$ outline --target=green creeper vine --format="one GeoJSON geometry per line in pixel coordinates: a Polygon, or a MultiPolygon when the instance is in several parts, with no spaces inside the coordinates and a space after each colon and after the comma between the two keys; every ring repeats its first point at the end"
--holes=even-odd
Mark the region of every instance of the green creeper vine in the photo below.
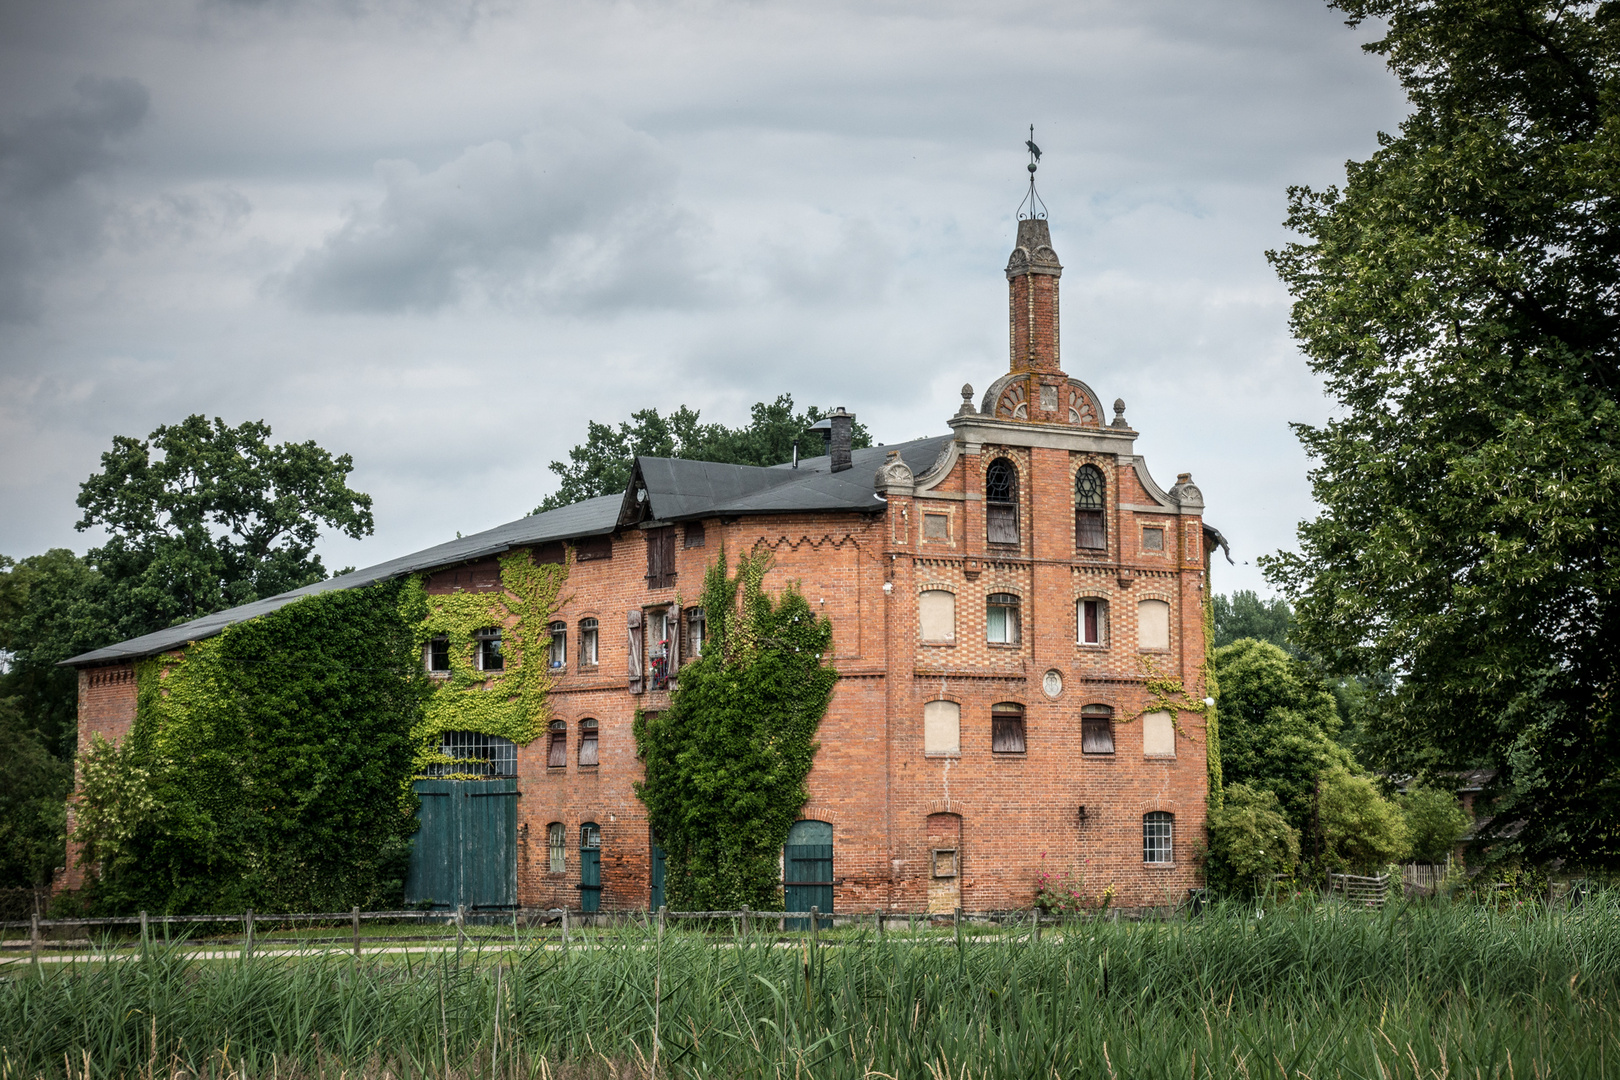
{"type": "MultiPolygon", "coordinates": [[[[1224,803],[1224,783],[1217,704],[1206,707],[1206,754],[1208,774],[1208,809],[1212,813],[1221,809],[1224,803]]],[[[1206,583],[1203,607],[1205,654],[1202,668],[1206,697],[1219,702],[1219,686],[1214,659],[1215,637],[1213,596],[1206,583]]]]}
{"type": "Polygon", "coordinates": [[[409,579],[401,597],[401,613],[413,624],[419,651],[439,635],[449,639],[449,677],[439,679],[412,734],[417,748],[413,765],[418,773],[432,764],[455,764],[439,751],[443,732],[466,731],[505,738],[520,745],[529,743],[544,731],[549,714],[549,694],[554,684],[544,660],[549,642],[549,624],[572,566],[572,551],[566,563],[536,565],[527,550],[516,550],[499,557],[502,591],[428,595],[421,574],[409,579]],[[502,628],[503,671],[481,671],[475,663],[476,632],[491,625],[502,628]],[[540,662],[526,663],[528,657],[540,658],[540,662]]]}

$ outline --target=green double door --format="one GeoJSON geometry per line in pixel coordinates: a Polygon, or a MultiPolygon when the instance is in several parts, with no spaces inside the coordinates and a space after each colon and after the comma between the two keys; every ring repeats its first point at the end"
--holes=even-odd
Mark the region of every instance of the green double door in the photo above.
{"type": "MultiPolygon", "coordinates": [[[[785,910],[808,913],[813,906],[820,914],[832,913],[834,900],[833,855],[833,834],[831,823],[816,821],[799,821],[792,826],[784,851],[783,876],[785,910]]],[[[807,929],[808,920],[788,920],[789,929],[807,929]]]]}
{"type": "Polygon", "coordinates": [[[517,907],[516,867],[517,797],[515,778],[475,781],[428,779],[415,781],[412,788],[420,798],[419,829],[413,842],[406,888],[407,904],[428,904],[441,909],[481,909],[517,907]]]}

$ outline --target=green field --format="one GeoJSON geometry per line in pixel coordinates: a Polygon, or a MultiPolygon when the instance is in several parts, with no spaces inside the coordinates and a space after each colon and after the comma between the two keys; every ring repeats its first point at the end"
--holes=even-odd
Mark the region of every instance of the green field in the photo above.
{"type": "Polygon", "coordinates": [[[802,936],[771,933],[739,944],[729,937],[670,932],[663,940],[637,926],[581,934],[563,951],[554,936],[520,940],[516,950],[360,960],[339,952],[209,962],[191,961],[180,947],[154,948],[146,958],[7,967],[0,977],[0,1075],[167,1078],[175,1074],[248,1077],[613,1077],[660,1075],[672,1077],[1113,1078],[1170,1077],[1605,1077],[1620,1047],[1620,897],[1598,895],[1572,911],[1498,911],[1470,904],[1400,905],[1373,912],[1309,903],[1290,908],[1216,907],[1190,922],[1075,924],[1032,942],[1026,926],[955,934],[843,933],[814,947],[802,936]]]}

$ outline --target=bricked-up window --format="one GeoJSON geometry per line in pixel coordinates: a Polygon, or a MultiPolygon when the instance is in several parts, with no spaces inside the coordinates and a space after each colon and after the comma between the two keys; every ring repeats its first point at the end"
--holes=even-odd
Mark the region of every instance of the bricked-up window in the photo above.
{"type": "Polygon", "coordinates": [[[552,873],[566,873],[566,830],[563,822],[554,822],[547,825],[549,857],[548,870],[552,873]]]}
{"type": "Polygon", "coordinates": [[[1145,714],[1142,718],[1143,746],[1144,757],[1174,757],[1176,752],[1174,719],[1168,711],[1157,711],[1145,714]]]}
{"type": "Polygon", "coordinates": [[[685,616],[687,625],[687,646],[685,650],[686,658],[690,660],[701,656],[706,633],[706,622],[703,607],[694,607],[686,610],[685,616]]]}
{"type": "Polygon", "coordinates": [[[609,536],[586,537],[575,542],[575,557],[577,562],[593,561],[612,558],[613,550],[613,538],[609,536]]]}
{"type": "Polygon", "coordinates": [[[1103,645],[1107,643],[1108,625],[1108,605],[1105,600],[1090,598],[1077,601],[1077,642],[1083,645],[1103,645]]]}
{"type": "Polygon", "coordinates": [[[485,627],[475,632],[475,657],[478,670],[485,671],[499,671],[504,669],[504,658],[502,650],[502,630],[498,627],[485,627]]]}
{"type": "Polygon", "coordinates": [[[676,577],[675,532],[673,525],[646,530],[648,561],[647,579],[649,588],[656,589],[670,588],[674,586],[676,577]]]}
{"type": "Polygon", "coordinates": [[[1017,546],[1019,539],[1018,494],[1018,477],[1014,465],[1008,459],[1000,458],[991,463],[986,473],[986,505],[987,543],[1017,546]]]}
{"type": "Polygon", "coordinates": [[[1164,529],[1160,527],[1144,527],[1142,531],[1142,550],[1147,551],[1162,552],[1164,548],[1164,529]]]}
{"type": "Polygon", "coordinates": [[[427,671],[434,673],[448,673],[450,669],[450,649],[448,636],[443,635],[432,637],[427,645],[427,671]]]}
{"type": "Polygon", "coordinates": [[[1139,647],[1144,650],[1165,649],[1170,648],[1170,606],[1165,600],[1147,599],[1138,603],[1138,621],[1139,647]]]}
{"type": "Polygon", "coordinates": [[[991,643],[1018,644],[1021,640],[1020,600],[1016,595],[1004,593],[993,593],[987,597],[987,641],[991,643]]]}
{"type": "Polygon", "coordinates": [[[930,541],[948,542],[950,538],[949,527],[949,517],[944,514],[930,514],[924,514],[923,525],[923,539],[930,541]]]}
{"type": "Polygon", "coordinates": [[[991,714],[992,728],[992,752],[997,753],[1024,753],[1026,749],[1024,707],[1016,703],[999,703],[992,706],[991,714]]]}
{"type": "Polygon", "coordinates": [[[1152,864],[1166,864],[1172,862],[1173,814],[1163,811],[1155,811],[1143,815],[1143,842],[1144,862],[1152,864]]]}
{"type": "Polygon", "coordinates": [[[924,748],[926,754],[957,754],[960,749],[960,708],[957,703],[949,701],[930,701],[924,705],[924,748]]]}
{"type": "Polygon", "coordinates": [[[1106,550],[1105,503],[1106,487],[1102,471],[1095,466],[1089,464],[1080,468],[1076,475],[1075,508],[1075,543],[1077,548],[1089,550],[1106,550]]]}
{"type": "Polygon", "coordinates": [[[563,669],[566,665],[567,643],[567,624],[558,620],[549,624],[550,641],[549,646],[549,665],[552,670],[563,669]]]}
{"type": "Polygon", "coordinates": [[[925,590],[919,594],[918,602],[920,638],[926,642],[949,642],[955,640],[955,594],[945,590],[925,590]]]}
{"type": "Polygon", "coordinates": [[[549,726],[549,739],[547,764],[549,768],[561,768],[566,766],[567,750],[567,730],[565,721],[557,720],[551,722],[549,726]]]}
{"type": "Polygon", "coordinates": [[[705,527],[702,522],[688,522],[684,528],[684,547],[689,548],[699,548],[704,547],[706,542],[705,527]]]}
{"type": "Polygon", "coordinates": [[[577,764],[581,766],[593,766],[599,764],[598,751],[598,722],[594,719],[587,718],[580,721],[580,742],[577,759],[577,764]]]}
{"type": "Polygon", "coordinates": [[[579,626],[579,664],[581,668],[598,666],[599,658],[599,620],[593,617],[581,619],[579,626]]]}
{"type": "Polygon", "coordinates": [[[1113,725],[1114,721],[1114,711],[1110,706],[1095,704],[1083,706],[1081,719],[1082,731],[1082,752],[1086,754],[1111,754],[1115,753],[1113,725]]]}

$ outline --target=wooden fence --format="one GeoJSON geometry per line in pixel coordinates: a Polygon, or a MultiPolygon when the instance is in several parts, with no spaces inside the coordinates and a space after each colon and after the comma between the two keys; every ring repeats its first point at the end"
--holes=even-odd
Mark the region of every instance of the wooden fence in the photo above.
{"type": "Polygon", "coordinates": [[[1382,907],[1388,895],[1389,874],[1371,877],[1343,874],[1328,874],[1328,896],[1342,896],[1349,903],[1372,908],[1382,907]]]}

